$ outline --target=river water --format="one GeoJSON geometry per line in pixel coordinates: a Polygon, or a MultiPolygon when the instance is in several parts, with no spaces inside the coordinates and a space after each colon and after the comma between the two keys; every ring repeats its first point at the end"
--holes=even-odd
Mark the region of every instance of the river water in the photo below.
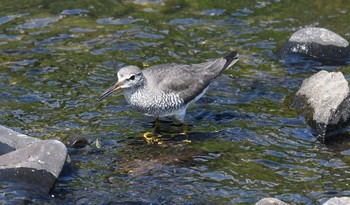
{"type": "Polygon", "coordinates": [[[294,31],[307,26],[323,27],[335,32],[349,40],[350,36],[348,25],[350,6],[345,0],[326,1],[322,0],[306,1],[297,0],[229,1],[220,0],[216,1],[154,0],[114,1],[110,0],[78,1],[0,1],[0,124],[25,134],[43,139],[58,139],[67,144],[72,161],[73,173],[60,177],[50,195],[26,194],[21,187],[0,185],[0,196],[23,198],[34,203],[85,204],[143,203],[148,204],[253,204],[263,197],[276,197],[290,204],[319,204],[332,197],[349,195],[350,137],[346,134],[325,144],[315,137],[312,130],[298,112],[290,107],[290,101],[304,79],[320,70],[341,71],[348,78],[349,66],[339,66],[325,65],[311,60],[295,59],[283,60],[277,59],[276,54],[294,31]],[[153,119],[131,111],[122,95],[113,96],[101,102],[97,102],[96,98],[116,81],[118,68],[128,65],[136,65],[142,68],[161,63],[197,63],[221,57],[233,49],[240,53],[240,61],[212,84],[205,96],[188,110],[186,120],[190,126],[188,133],[191,143],[183,142],[183,137],[172,138],[172,134],[180,132],[181,126],[167,119],[161,122],[161,131],[164,136],[163,144],[147,144],[141,135],[154,127],[153,119]]]}

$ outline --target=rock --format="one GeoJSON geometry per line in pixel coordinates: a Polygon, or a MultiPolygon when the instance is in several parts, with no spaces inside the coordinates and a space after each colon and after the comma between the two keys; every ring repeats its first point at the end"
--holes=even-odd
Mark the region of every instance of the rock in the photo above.
{"type": "Polygon", "coordinates": [[[1,151],[0,160],[0,182],[9,182],[24,183],[36,187],[41,187],[44,191],[49,192],[60,174],[63,166],[65,164],[67,157],[67,150],[64,144],[56,140],[42,140],[30,137],[19,133],[4,127],[0,125],[0,147],[1,151]]]}
{"type": "Polygon", "coordinates": [[[332,198],[331,198],[322,205],[349,205],[350,203],[350,197],[334,197],[332,198]]]}
{"type": "Polygon", "coordinates": [[[325,137],[327,133],[338,130],[348,125],[350,118],[350,107],[349,88],[348,83],[341,72],[333,72],[321,71],[304,80],[300,88],[297,92],[292,107],[296,108],[302,111],[310,125],[312,127],[316,130],[316,134],[320,136],[325,137]]]}
{"type": "Polygon", "coordinates": [[[16,150],[34,143],[37,142],[41,141],[41,140],[36,138],[30,137],[26,135],[19,133],[10,129],[0,125],[0,155],[4,154],[8,152],[16,150]]]}
{"type": "Polygon", "coordinates": [[[264,198],[260,200],[254,205],[288,205],[288,204],[276,198],[264,198]]]}
{"type": "Polygon", "coordinates": [[[350,49],[349,42],[339,35],[331,31],[324,28],[308,27],[299,30],[292,35],[289,39],[287,43],[278,51],[278,56],[282,58],[290,54],[296,54],[309,57],[321,61],[325,61],[338,62],[345,63],[350,60],[350,49]]]}

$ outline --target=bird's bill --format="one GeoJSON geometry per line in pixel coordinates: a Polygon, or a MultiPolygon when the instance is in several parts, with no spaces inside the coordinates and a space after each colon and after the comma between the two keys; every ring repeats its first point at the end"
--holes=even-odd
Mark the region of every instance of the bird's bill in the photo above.
{"type": "Polygon", "coordinates": [[[107,97],[114,92],[120,89],[121,89],[121,85],[120,83],[116,83],[116,84],[105,91],[97,100],[98,101],[100,101],[107,97]]]}

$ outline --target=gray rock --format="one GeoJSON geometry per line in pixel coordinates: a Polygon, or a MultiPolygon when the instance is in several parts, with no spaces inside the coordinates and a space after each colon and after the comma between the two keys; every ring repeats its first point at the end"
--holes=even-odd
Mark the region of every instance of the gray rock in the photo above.
{"type": "Polygon", "coordinates": [[[67,150],[64,144],[56,140],[42,140],[30,137],[19,133],[4,127],[0,125],[0,148],[2,151],[0,157],[0,181],[12,182],[29,184],[30,186],[41,187],[44,191],[49,192],[62,170],[67,158],[67,150]]]}
{"type": "Polygon", "coordinates": [[[10,129],[0,125],[0,155],[4,154],[11,151],[22,148],[31,144],[41,141],[40,139],[35,138],[22,134],[10,129]]]}
{"type": "Polygon", "coordinates": [[[292,35],[289,40],[289,41],[302,43],[306,43],[313,42],[323,45],[332,45],[340,47],[345,47],[349,46],[349,43],[343,38],[337,34],[329,30],[324,28],[308,27],[299,30],[292,35]]]}
{"type": "Polygon", "coordinates": [[[276,198],[264,198],[260,200],[254,205],[288,205],[288,204],[276,198]]]}
{"type": "Polygon", "coordinates": [[[332,198],[331,198],[322,205],[349,205],[350,203],[350,197],[334,197],[332,198]]]}
{"type": "Polygon", "coordinates": [[[321,71],[304,80],[299,90],[297,91],[295,99],[292,106],[303,111],[303,113],[311,126],[317,131],[317,134],[323,137],[329,132],[341,129],[349,123],[350,117],[350,107],[349,88],[348,83],[341,72],[333,72],[321,71]]]}
{"type": "Polygon", "coordinates": [[[291,36],[286,44],[279,50],[278,55],[283,58],[287,55],[292,54],[297,54],[310,57],[317,60],[324,61],[336,61],[345,62],[350,60],[350,49],[349,42],[339,35],[331,31],[324,28],[309,27],[301,29],[296,32],[291,36]]]}
{"type": "Polygon", "coordinates": [[[51,173],[57,178],[62,168],[67,156],[67,150],[64,144],[59,141],[55,140],[45,140],[30,145],[20,149],[8,153],[0,156],[0,169],[13,168],[23,167],[36,169],[39,170],[45,170],[51,173]]]}

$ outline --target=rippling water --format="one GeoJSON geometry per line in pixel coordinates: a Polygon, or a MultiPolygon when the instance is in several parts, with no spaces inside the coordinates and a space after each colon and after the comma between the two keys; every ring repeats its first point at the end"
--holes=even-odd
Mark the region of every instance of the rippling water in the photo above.
{"type": "MultiPolygon", "coordinates": [[[[14,1],[1,1],[0,18],[0,124],[41,139],[58,139],[67,143],[73,139],[85,139],[89,145],[74,146],[69,148],[73,163],[74,172],[72,176],[62,176],[50,195],[27,194],[25,198],[36,203],[45,202],[65,204],[103,204],[115,202],[132,202],[161,204],[222,203],[241,203],[252,204],[264,197],[276,197],[291,204],[318,204],[331,197],[349,195],[349,179],[350,147],[347,135],[326,145],[316,139],[302,117],[289,106],[289,100],[305,78],[322,69],[341,71],[347,76],[349,66],[326,66],[310,60],[300,59],[278,60],[274,55],[294,31],[306,26],[318,26],[327,28],[349,39],[350,34],[347,29],[349,5],[345,1],[337,0],[331,3],[319,0],[313,1],[213,1],[97,1],[30,1],[25,4],[14,1]],[[207,94],[188,111],[187,120],[190,125],[189,137],[193,143],[183,143],[181,137],[172,139],[170,134],[178,132],[182,128],[168,120],[162,121],[161,130],[164,134],[164,144],[148,145],[142,138],[143,133],[152,130],[154,120],[130,111],[122,95],[111,97],[103,102],[95,102],[100,93],[115,82],[117,69],[126,65],[137,65],[141,67],[163,63],[197,63],[220,57],[231,50],[238,50],[242,59],[233,68],[227,71],[212,84],[207,94]]],[[[4,185],[0,190],[0,199],[10,200],[16,197],[11,190],[16,189],[16,185],[4,185]]],[[[18,197],[26,194],[18,191],[18,197]]]]}

